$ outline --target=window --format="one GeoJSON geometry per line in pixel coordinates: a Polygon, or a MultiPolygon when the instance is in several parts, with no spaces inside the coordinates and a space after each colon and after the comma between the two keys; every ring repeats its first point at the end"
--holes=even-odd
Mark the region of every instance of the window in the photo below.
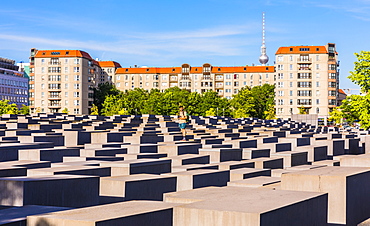
{"type": "Polygon", "coordinates": [[[284,79],[284,77],[283,73],[278,73],[278,79],[284,79]]]}
{"type": "Polygon", "coordinates": [[[78,92],[74,92],[74,97],[79,97],[80,95],[80,93],[78,92]]]}
{"type": "Polygon", "coordinates": [[[298,73],[298,79],[311,79],[311,73],[298,73]]]}
{"type": "Polygon", "coordinates": [[[41,89],[44,89],[44,86],[46,85],[42,84],[41,85],[41,89]]]}
{"type": "Polygon", "coordinates": [[[320,87],[320,83],[318,82],[316,82],[316,87],[320,87]]]}
{"type": "Polygon", "coordinates": [[[318,64],[316,64],[316,68],[317,70],[320,69],[320,65],[318,64]]]}
{"type": "Polygon", "coordinates": [[[284,87],[284,83],[282,82],[278,82],[278,88],[283,88],[284,87]]]}
{"type": "Polygon", "coordinates": [[[320,104],[320,100],[318,99],[316,99],[316,103],[317,105],[320,104]]]}
{"type": "Polygon", "coordinates": [[[80,64],[80,59],[74,59],[74,64],[80,64]]]}
{"type": "Polygon", "coordinates": [[[290,71],[291,70],[293,70],[293,65],[291,63],[289,66],[290,71]]]}
{"type": "Polygon", "coordinates": [[[74,109],[74,114],[79,114],[80,110],[79,112],[79,109],[74,109]]]}
{"type": "Polygon", "coordinates": [[[65,64],[68,64],[68,59],[65,59],[65,64]]]}
{"type": "Polygon", "coordinates": [[[291,54],[289,57],[290,62],[291,61],[293,61],[293,56],[291,54]]]}
{"type": "Polygon", "coordinates": [[[61,67],[49,67],[48,70],[49,73],[61,73],[61,67]]]}
{"type": "Polygon", "coordinates": [[[278,56],[278,62],[282,62],[283,60],[283,56],[278,56]]]}
{"type": "Polygon", "coordinates": [[[293,79],[293,73],[288,74],[290,75],[289,78],[292,79],[293,79]]]}
{"type": "Polygon", "coordinates": [[[279,114],[283,114],[283,108],[277,108],[277,113],[279,114]]]}
{"type": "Polygon", "coordinates": [[[231,84],[231,82],[225,82],[226,87],[227,86],[230,86],[231,84]]]}
{"type": "Polygon", "coordinates": [[[231,79],[231,75],[230,74],[226,74],[226,79],[231,79]]]}
{"type": "Polygon", "coordinates": [[[300,51],[310,51],[310,48],[300,48],[300,51]]]}
{"type": "Polygon", "coordinates": [[[319,61],[319,55],[316,55],[316,61],[319,61]]]}
{"type": "Polygon", "coordinates": [[[231,89],[225,89],[226,94],[227,93],[231,93],[231,89]]]}
{"type": "Polygon", "coordinates": [[[266,79],[270,78],[269,77],[268,73],[267,75],[266,73],[266,79]]]}
{"type": "Polygon", "coordinates": [[[125,82],[125,86],[128,86],[128,82],[125,82]]]}
{"type": "Polygon", "coordinates": [[[292,95],[293,97],[293,91],[291,90],[289,92],[291,97],[292,95]]]}
{"type": "Polygon", "coordinates": [[[309,90],[298,90],[297,93],[298,96],[311,96],[311,91],[309,90]]]}
{"type": "Polygon", "coordinates": [[[293,82],[290,82],[290,87],[293,87],[293,82]]]}
{"type": "Polygon", "coordinates": [[[329,79],[336,79],[336,73],[329,73],[329,79]]]}
{"type": "Polygon", "coordinates": [[[44,96],[44,92],[41,92],[41,98],[45,97],[44,96]]]}
{"type": "Polygon", "coordinates": [[[329,64],[328,66],[329,68],[327,69],[332,70],[336,70],[336,65],[334,64],[329,64]]]}
{"type": "Polygon", "coordinates": [[[319,96],[320,95],[320,91],[318,90],[316,90],[316,96],[319,96]]]}
{"type": "Polygon", "coordinates": [[[299,70],[310,70],[310,65],[308,64],[300,64],[299,66],[299,70]]]}
{"type": "Polygon", "coordinates": [[[331,88],[336,88],[336,82],[329,82],[328,86],[331,88]]]}
{"type": "Polygon", "coordinates": [[[239,82],[234,82],[234,86],[239,86],[239,82]]]}
{"type": "Polygon", "coordinates": [[[284,96],[284,91],[279,90],[278,92],[278,96],[284,96]]]}
{"type": "Polygon", "coordinates": [[[68,92],[65,92],[65,97],[68,97],[68,92]]]}
{"type": "Polygon", "coordinates": [[[317,115],[320,111],[318,107],[317,106],[316,110],[317,115]]]}
{"type": "Polygon", "coordinates": [[[316,78],[320,78],[320,74],[318,73],[316,73],[316,78]]]}
{"type": "Polygon", "coordinates": [[[65,84],[65,89],[68,89],[69,88],[68,84],[69,83],[65,84]]]}
{"type": "Polygon", "coordinates": [[[311,86],[311,82],[298,82],[297,85],[298,87],[303,88],[310,88],[311,86]]]}
{"type": "Polygon", "coordinates": [[[290,105],[293,105],[293,99],[290,99],[289,101],[290,105]]]}
{"type": "Polygon", "coordinates": [[[65,105],[68,106],[68,100],[65,100],[65,105]]]}
{"type": "Polygon", "coordinates": [[[80,84],[74,84],[74,89],[79,89],[80,88],[80,84]]]}
{"type": "Polygon", "coordinates": [[[41,59],[41,64],[44,64],[45,63],[45,59],[41,59]]]}
{"type": "Polygon", "coordinates": [[[74,104],[75,106],[79,106],[80,105],[80,101],[78,100],[74,100],[74,104]]]}
{"type": "Polygon", "coordinates": [[[283,70],[283,65],[278,65],[278,70],[283,70]]]}
{"type": "Polygon", "coordinates": [[[74,67],[74,72],[77,73],[75,72],[80,72],[80,68],[78,67],[74,67]]]}
{"type": "Polygon", "coordinates": [[[311,105],[311,99],[298,99],[298,105],[311,105]]]}
{"type": "Polygon", "coordinates": [[[74,81],[80,81],[80,76],[79,75],[75,75],[74,77],[74,81]]]}
{"type": "Polygon", "coordinates": [[[41,73],[44,73],[45,71],[43,66],[41,69],[41,73]]]}
{"type": "Polygon", "coordinates": [[[335,99],[331,99],[327,102],[330,102],[327,104],[332,105],[336,105],[336,100],[335,99]]]}
{"type": "Polygon", "coordinates": [[[278,99],[278,105],[284,105],[284,100],[282,99],[278,99]]]}

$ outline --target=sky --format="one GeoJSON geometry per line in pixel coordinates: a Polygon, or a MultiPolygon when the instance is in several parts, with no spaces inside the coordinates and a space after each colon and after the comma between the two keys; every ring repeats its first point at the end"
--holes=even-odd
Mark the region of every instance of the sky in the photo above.
{"type": "Polygon", "coordinates": [[[135,65],[153,67],[160,66],[180,66],[184,63],[188,63],[192,66],[200,66],[205,63],[217,66],[237,66],[259,64],[258,59],[260,55],[262,12],[266,12],[266,38],[267,54],[270,58],[269,64],[273,65],[277,49],[282,46],[313,45],[324,45],[335,42],[340,62],[340,88],[350,88],[354,94],[358,87],[347,78],[356,60],[354,52],[370,51],[370,0],[263,0],[134,0],[79,0],[50,1],[36,0],[19,0],[15,2],[2,0],[0,11],[0,56],[28,63],[30,49],[78,49],[86,51],[94,58],[118,61],[124,68],[135,65]]]}

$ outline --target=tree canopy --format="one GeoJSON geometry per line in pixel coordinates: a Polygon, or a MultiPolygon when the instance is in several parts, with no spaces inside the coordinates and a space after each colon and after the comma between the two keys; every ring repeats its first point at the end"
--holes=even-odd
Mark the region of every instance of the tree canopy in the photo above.
{"type": "Polygon", "coordinates": [[[122,92],[117,90],[114,86],[105,84],[93,90],[98,93],[93,95],[103,99],[94,102],[93,112],[108,116],[123,113],[132,115],[143,114],[174,115],[178,113],[179,106],[183,106],[190,115],[199,116],[213,115],[218,116],[248,117],[269,118],[275,117],[274,100],[274,86],[266,84],[262,86],[257,86],[252,88],[246,87],[241,89],[238,94],[234,95],[232,101],[219,96],[217,92],[210,90],[203,93],[193,92],[177,87],[172,87],[162,91],[156,89],[146,90],[138,88],[122,92]],[[104,90],[99,90],[101,88],[104,90]]]}
{"type": "Polygon", "coordinates": [[[357,60],[354,64],[354,70],[350,72],[350,76],[347,77],[354,83],[360,86],[362,95],[351,95],[347,96],[345,100],[342,101],[342,105],[337,109],[332,112],[330,120],[338,122],[340,118],[352,125],[353,122],[359,122],[362,128],[366,129],[370,129],[370,93],[369,95],[370,87],[370,51],[362,51],[359,53],[355,53],[357,60]]]}

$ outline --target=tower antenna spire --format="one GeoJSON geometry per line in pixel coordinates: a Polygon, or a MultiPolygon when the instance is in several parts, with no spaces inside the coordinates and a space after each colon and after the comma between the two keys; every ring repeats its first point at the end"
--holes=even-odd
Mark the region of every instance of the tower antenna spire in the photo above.
{"type": "Polygon", "coordinates": [[[259,61],[263,66],[267,63],[269,59],[266,53],[265,36],[265,12],[263,12],[262,15],[262,41],[261,52],[261,56],[259,57],[259,61]]]}

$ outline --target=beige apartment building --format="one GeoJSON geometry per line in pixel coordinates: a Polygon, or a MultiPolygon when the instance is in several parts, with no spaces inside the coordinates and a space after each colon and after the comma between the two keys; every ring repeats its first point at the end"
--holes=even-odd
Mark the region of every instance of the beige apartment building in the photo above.
{"type": "Polygon", "coordinates": [[[30,66],[29,97],[30,109],[31,113],[36,112],[46,112],[46,113],[67,111],[71,114],[89,114],[93,101],[93,92],[92,88],[96,86],[100,83],[109,82],[109,78],[118,65],[113,62],[97,62],[86,52],[78,50],[43,50],[31,49],[30,66]]]}
{"type": "Polygon", "coordinates": [[[266,84],[274,84],[274,79],[275,71],[274,66],[248,66],[226,67],[213,66],[207,63],[199,67],[193,67],[188,64],[184,64],[180,67],[151,67],[118,68],[114,80],[116,87],[120,90],[128,90],[136,88],[142,88],[148,90],[155,88],[162,90],[176,86],[180,88],[190,90],[188,91],[202,93],[211,90],[218,92],[219,95],[230,99],[232,95],[237,94],[240,89],[246,86],[253,86],[266,84]]]}
{"type": "Polygon", "coordinates": [[[324,46],[297,46],[281,47],[277,50],[275,66],[276,70],[276,113],[278,118],[286,119],[291,118],[291,114],[298,114],[301,106],[310,114],[318,114],[319,120],[326,123],[326,119],[329,117],[329,113],[333,108],[337,106],[337,102],[339,83],[339,75],[337,55],[335,44],[330,43],[324,46]]]}
{"type": "Polygon", "coordinates": [[[175,86],[194,92],[204,93],[208,90],[216,91],[219,95],[229,99],[246,85],[251,87],[266,84],[275,84],[277,118],[289,119],[294,114],[298,114],[301,107],[311,114],[318,114],[319,120],[325,123],[330,111],[337,105],[338,98],[339,76],[337,53],[334,44],[330,43],[324,46],[300,46],[280,47],[276,53],[275,66],[236,66],[232,67],[216,66],[206,63],[201,66],[193,67],[188,64],[184,64],[179,67],[136,67],[122,68],[119,63],[112,61],[96,61],[88,53],[78,50],[31,50],[30,75],[30,106],[31,112],[62,112],[65,108],[72,114],[89,114],[93,101],[93,88],[104,82],[114,83],[117,88],[122,91],[140,88],[148,90],[155,88],[162,90],[175,86]]]}

